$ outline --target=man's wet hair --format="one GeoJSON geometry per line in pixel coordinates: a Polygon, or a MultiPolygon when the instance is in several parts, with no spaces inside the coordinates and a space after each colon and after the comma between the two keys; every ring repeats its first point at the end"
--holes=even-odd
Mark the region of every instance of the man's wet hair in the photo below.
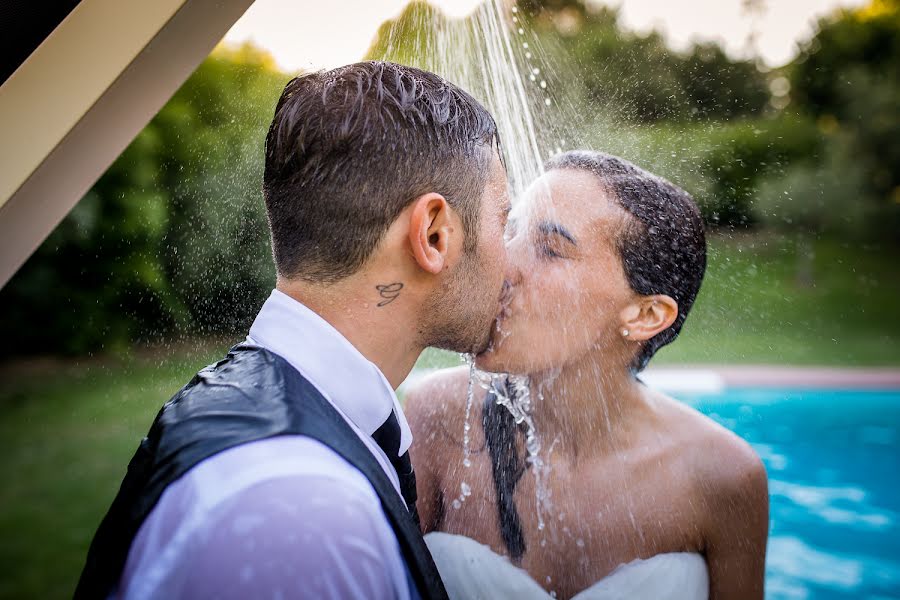
{"type": "Polygon", "coordinates": [[[413,199],[430,192],[442,194],[460,216],[464,230],[466,251],[473,251],[477,243],[478,219],[482,194],[488,179],[494,150],[500,151],[497,127],[490,113],[466,92],[433,73],[388,62],[371,61],[296,77],[287,84],[278,102],[266,140],[263,188],[277,272],[284,277],[324,283],[336,282],[360,270],[390,226],[413,199]]]}
{"type": "Polygon", "coordinates": [[[704,227],[699,209],[689,194],[665,179],[654,175],[621,158],[600,152],[588,151],[572,151],[554,157],[546,165],[547,169],[574,169],[590,172],[612,193],[617,204],[628,213],[628,219],[617,239],[617,247],[626,276],[632,289],[642,295],[664,294],[673,298],[678,303],[678,316],[671,326],[644,343],[631,366],[635,373],[643,370],[658,349],[674,340],[678,335],[699,291],[707,263],[707,254],[704,227]]]}

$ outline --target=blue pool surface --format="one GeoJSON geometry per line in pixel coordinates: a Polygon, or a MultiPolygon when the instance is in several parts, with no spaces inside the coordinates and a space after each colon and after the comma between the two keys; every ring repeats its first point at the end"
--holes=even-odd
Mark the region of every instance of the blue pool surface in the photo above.
{"type": "Polygon", "coordinates": [[[730,389],[721,394],[673,394],[749,441],[762,458],[768,471],[770,495],[770,535],[767,559],[766,597],[771,600],[900,599],[900,390],[870,391],[777,389],[730,389]]]}

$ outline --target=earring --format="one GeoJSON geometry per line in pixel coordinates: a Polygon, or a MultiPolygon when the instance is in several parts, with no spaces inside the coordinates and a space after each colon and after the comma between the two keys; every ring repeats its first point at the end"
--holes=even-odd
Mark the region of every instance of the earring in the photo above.
{"type": "Polygon", "coordinates": [[[621,332],[622,336],[624,337],[628,337],[629,335],[629,330],[627,329],[623,329],[621,332]]]}

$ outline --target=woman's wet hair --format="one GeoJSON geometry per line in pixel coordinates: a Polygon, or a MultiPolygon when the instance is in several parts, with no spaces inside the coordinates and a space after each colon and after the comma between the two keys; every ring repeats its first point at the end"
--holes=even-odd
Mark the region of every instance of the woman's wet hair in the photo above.
{"type": "Polygon", "coordinates": [[[707,255],[704,227],[699,209],[689,194],[665,179],[654,175],[625,160],[602,152],[586,151],[572,151],[554,157],[544,166],[548,170],[568,169],[586,171],[596,176],[602,186],[606,187],[617,203],[628,215],[628,219],[616,242],[626,276],[633,291],[644,296],[659,294],[671,296],[678,303],[678,315],[671,326],[644,343],[631,366],[634,372],[642,371],[659,348],[671,342],[677,337],[696,298],[706,269],[707,255]]]}
{"type": "Polygon", "coordinates": [[[514,388],[506,378],[494,382],[494,386],[503,386],[503,390],[488,389],[482,408],[482,423],[485,436],[485,444],[492,463],[492,478],[496,495],[498,522],[501,537],[512,561],[518,564],[527,549],[521,522],[514,499],[515,488],[523,475],[527,466],[521,459],[517,451],[517,436],[523,433],[523,425],[517,425],[512,415],[507,408],[497,403],[497,392],[509,396],[515,394],[514,388]]]}

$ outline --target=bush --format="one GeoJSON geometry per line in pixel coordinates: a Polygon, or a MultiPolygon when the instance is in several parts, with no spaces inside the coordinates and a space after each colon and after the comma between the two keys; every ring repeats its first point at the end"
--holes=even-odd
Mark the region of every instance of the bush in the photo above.
{"type": "Polygon", "coordinates": [[[265,56],[247,47],[231,51],[219,50],[207,59],[96,183],[0,293],[0,333],[10,341],[0,357],[34,353],[83,353],[97,350],[120,351],[136,340],[148,340],[176,332],[229,331],[247,324],[274,281],[261,190],[263,142],[272,111],[285,79],[265,56]]]}
{"type": "Polygon", "coordinates": [[[742,226],[752,225],[756,219],[752,210],[752,201],[757,187],[764,178],[780,176],[788,165],[805,162],[813,162],[822,151],[823,139],[814,123],[806,119],[784,116],[776,119],[748,121],[725,127],[711,136],[711,149],[708,155],[702,162],[702,167],[712,183],[705,195],[698,198],[706,220],[713,225],[742,226]]]}
{"type": "Polygon", "coordinates": [[[804,45],[798,58],[788,70],[791,80],[791,95],[795,109],[812,117],[850,146],[854,165],[866,173],[859,190],[871,205],[866,211],[872,215],[868,228],[871,236],[896,241],[900,219],[900,117],[897,107],[900,96],[900,0],[871,0],[868,4],[859,8],[842,10],[819,22],[817,34],[804,45]]]}
{"type": "Polygon", "coordinates": [[[788,167],[780,174],[762,179],[753,197],[752,206],[753,215],[762,224],[772,229],[787,230],[799,229],[812,233],[849,238],[863,238],[871,223],[874,204],[866,195],[866,170],[852,156],[848,142],[832,140],[826,148],[826,154],[822,161],[804,161],[788,167]]]}

